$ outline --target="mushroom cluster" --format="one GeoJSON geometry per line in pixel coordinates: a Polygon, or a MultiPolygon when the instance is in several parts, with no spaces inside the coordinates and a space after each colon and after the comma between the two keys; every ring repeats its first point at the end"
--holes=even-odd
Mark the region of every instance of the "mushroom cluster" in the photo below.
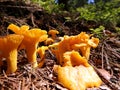
{"type": "MultiPolygon", "coordinates": [[[[23,25],[20,27],[17,26],[13,24],[11,24],[8,26],[8,30],[9,29],[16,33],[15,34],[11,34],[3,37],[0,37],[0,43],[1,41],[0,46],[0,67],[3,63],[3,58],[5,58],[7,62],[7,69],[6,73],[8,74],[13,73],[17,70],[17,54],[18,50],[25,49],[26,51],[28,62],[32,64],[33,68],[39,67],[38,66],[37,58],[36,54],[37,56],[37,51],[38,45],[39,43],[45,41],[48,37],[47,32],[45,30],[37,29],[39,28],[30,29],[29,31],[29,26],[25,25],[23,25]]],[[[45,50],[43,49],[42,49],[40,50],[39,51],[39,52],[42,51],[41,55],[43,59],[45,52],[44,54],[45,50]]],[[[44,61],[39,62],[41,63],[44,61]]]]}
{"type": "Polygon", "coordinates": [[[29,31],[29,26],[24,25],[20,27],[17,26],[13,24],[10,24],[8,27],[8,29],[12,30],[14,32],[19,35],[23,35],[24,37],[24,38],[19,49],[25,49],[27,54],[27,56],[29,63],[31,63],[33,67],[34,68],[38,66],[38,64],[36,58],[38,56],[36,56],[38,44],[41,42],[45,41],[46,40],[48,36],[46,31],[45,30],[37,29],[39,28],[30,29],[29,31]]]}
{"type": "Polygon", "coordinates": [[[33,68],[40,67],[42,67],[45,61],[45,51],[49,49],[50,50],[52,51],[55,56],[56,56],[58,65],[55,65],[53,69],[57,73],[58,77],[58,81],[65,87],[71,90],[84,90],[89,87],[97,87],[101,85],[102,81],[94,70],[93,68],[88,62],[90,54],[90,51],[91,47],[95,48],[98,46],[99,40],[100,39],[92,37],[92,35],[89,35],[84,32],[81,32],[80,34],[73,36],[67,36],[61,37],[61,41],[55,42],[57,39],[57,35],[55,35],[60,33],[56,30],[51,30],[47,33],[45,30],[37,29],[39,28],[29,29],[29,26],[25,25],[23,25],[20,27],[13,24],[11,24],[8,26],[8,30],[9,29],[16,33],[15,34],[11,34],[7,36],[1,37],[0,38],[0,66],[3,64],[2,61],[3,58],[6,58],[7,62],[7,69],[6,73],[9,74],[15,72],[17,69],[17,54],[18,50],[24,49],[26,51],[28,62],[32,64],[33,68]],[[43,42],[48,46],[44,46],[38,47],[38,43],[43,42]],[[37,62],[37,55],[38,53],[41,59],[40,63],[37,62]],[[48,37],[48,35],[51,35],[51,37],[48,37]]]}
{"type": "Polygon", "coordinates": [[[56,56],[57,60],[59,65],[57,65],[54,67],[54,71],[57,73],[58,77],[58,81],[65,87],[71,90],[84,90],[89,87],[96,87],[100,86],[102,82],[98,75],[96,73],[93,68],[88,62],[90,54],[90,50],[92,46],[94,48],[98,46],[99,40],[98,38],[90,37],[92,36],[85,33],[86,32],[81,32],[81,33],[75,36],[64,36],[64,37],[60,42],[50,45],[49,46],[49,47],[56,56]]]}
{"type": "Polygon", "coordinates": [[[62,55],[66,52],[71,51],[73,50],[78,51],[80,52],[82,57],[87,60],[89,59],[90,51],[91,47],[95,48],[95,46],[96,48],[99,42],[99,39],[98,38],[90,37],[92,36],[85,33],[86,32],[81,32],[81,33],[75,36],[64,36],[62,40],[62,41],[59,42],[48,46],[50,47],[48,48],[51,48],[52,52],[55,54],[59,64],[63,66],[65,63],[64,57],[63,56],[65,55],[62,55]]]}

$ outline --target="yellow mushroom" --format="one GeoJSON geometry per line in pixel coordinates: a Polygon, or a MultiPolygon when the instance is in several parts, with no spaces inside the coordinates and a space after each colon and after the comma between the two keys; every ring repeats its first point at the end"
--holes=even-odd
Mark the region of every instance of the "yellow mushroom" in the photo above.
{"type": "Polygon", "coordinates": [[[75,50],[80,50],[80,51],[82,55],[83,56],[88,60],[90,55],[90,51],[91,47],[96,48],[98,46],[99,40],[98,38],[93,38],[93,37],[90,39],[85,43],[80,43],[72,45],[72,48],[75,50]]]}
{"type": "Polygon", "coordinates": [[[49,45],[53,43],[55,41],[51,38],[47,38],[44,42],[45,45],[49,45]]]}
{"type": "Polygon", "coordinates": [[[13,24],[10,24],[8,27],[8,29],[10,29],[16,33],[17,34],[23,35],[24,37],[24,38],[19,49],[25,49],[27,54],[28,61],[31,63],[34,68],[38,66],[36,58],[36,53],[39,41],[40,42],[42,42],[46,40],[48,36],[46,31],[44,30],[38,29],[36,28],[28,30],[30,28],[28,26],[24,25],[20,27],[17,26],[13,24]]]}
{"type": "Polygon", "coordinates": [[[98,43],[99,43],[99,39],[97,38],[91,38],[90,40],[90,35],[86,34],[85,32],[81,32],[81,33],[75,36],[66,36],[61,40],[63,41],[58,42],[57,45],[55,44],[49,46],[52,50],[54,54],[55,54],[59,64],[61,65],[65,64],[64,63],[63,59],[64,60],[63,54],[68,51],[73,51],[71,50],[79,51],[80,52],[82,57],[84,57],[88,60],[89,59],[90,51],[91,47],[95,47],[93,48],[97,47],[98,43]]]}
{"type": "MultiPolygon", "coordinates": [[[[15,34],[22,35],[25,33],[27,33],[25,32],[29,30],[29,26],[25,25],[23,25],[20,27],[14,24],[11,24],[6,28],[12,30],[15,34]]],[[[20,50],[25,48],[23,44],[19,47],[19,51],[20,50]]]]}
{"type": "Polygon", "coordinates": [[[82,65],[87,67],[90,66],[87,59],[86,58],[81,56],[78,51],[73,50],[71,51],[65,52],[63,55],[64,59],[63,62],[64,60],[63,66],[74,66],[72,67],[82,65]]]}
{"type": "Polygon", "coordinates": [[[51,35],[52,39],[55,40],[57,36],[58,35],[55,35],[60,33],[56,30],[51,30],[47,33],[50,35],[51,35]]]}
{"type": "Polygon", "coordinates": [[[91,87],[96,87],[100,86],[102,82],[101,80],[92,67],[88,62],[89,57],[90,53],[90,48],[92,47],[96,48],[99,42],[99,39],[95,38],[89,38],[92,36],[85,33],[86,32],[81,32],[81,33],[75,36],[64,36],[60,42],[50,45],[49,46],[49,47],[56,56],[57,60],[59,65],[54,67],[54,71],[57,73],[58,77],[58,81],[65,87],[71,90],[86,90],[86,88],[91,87]]]}
{"type": "Polygon", "coordinates": [[[21,35],[17,35],[14,34],[6,36],[0,38],[0,59],[1,63],[2,61],[1,62],[2,58],[6,58],[7,62],[7,71],[6,72],[7,74],[15,72],[17,69],[17,50],[22,41],[24,37],[21,35]]]}
{"type": "Polygon", "coordinates": [[[24,33],[24,38],[22,43],[21,43],[25,48],[27,55],[28,61],[33,64],[33,66],[34,68],[38,66],[36,58],[37,49],[39,42],[42,42],[46,40],[48,36],[46,31],[38,29],[34,29],[30,30],[25,32],[27,33],[24,33]]]}
{"type": "Polygon", "coordinates": [[[87,88],[98,87],[102,84],[102,82],[98,75],[97,74],[94,70],[92,66],[86,67],[82,65],[76,66],[75,67],[69,66],[62,67],[59,65],[55,65],[53,69],[55,69],[53,70],[57,73],[58,77],[58,80],[62,85],[70,90],[86,90],[87,88]]]}
{"type": "Polygon", "coordinates": [[[57,62],[61,65],[65,64],[64,63],[63,59],[64,61],[63,55],[66,51],[70,51],[71,50],[70,47],[69,38],[71,37],[63,37],[65,38],[61,41],[57,43],[50,45],[49,47],[55,55],[57,59],[57,62]]]}
{"type": "Polygon", "coordinates": [[[6,28],[9,29],[16,33],[16,34],[20,34],[20,35],[25,33],[25,32],[29,30],[29,26],[25,25],[23,25],[20,27],[17,26],[13,24],[11,24],[6,28]]]}
{"type": "Polygon", "coordinates": [[[39,65],[38,63],[38,67],[42,67],[45,61],[45,51],[49,49],[48,48],[47,46],[41,46],[43,47],[39,47],[37,50],[38,54],[39,54],[40,58],[41,59],[39,65]]]}

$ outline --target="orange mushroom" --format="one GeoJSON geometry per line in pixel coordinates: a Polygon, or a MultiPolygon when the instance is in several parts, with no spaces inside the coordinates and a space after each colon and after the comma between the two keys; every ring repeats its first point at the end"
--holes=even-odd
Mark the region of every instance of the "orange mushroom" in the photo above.
{"type": "Polygon", "coordinates": [[[79,53],[79,52],[73,50],[71,51],[65,52],[63,55],[64,59],[63,62],[64,60],[63,66],[74,66],[72,67],[76,66],[83,65],[87,67],[91,65],[88,64],[88,60],[84,57],[82,57],[79,53]]]}
{"type": "Polygon", "coordinates": [[[18,28],[20,29],[17,28],[19,27],[13,24],[10,24],[8,27],[8,29],[10,29],[16,33],[17,34],[23,35],[24,37],[24,38],[19,49],[25,49],[27,54],[28,61],[31,63],[34,68],[38,66],[36,58],[36,53],[39,41],[40,42],[42,42],[46,40],[48,36],[46,31],[44,30],[38,29],[36,28],[28,30],[29,28],[29,27],[24,25],[18,28]]]}
{"type": "Polygon", "coordinates": [[[51,38],[48,38],[44,41],[45,45],[49,45],[53,43],[55,41],[51,38]]]}
{"type": "Polygon", "coordinates": [[[50,35],[51,35],[53,40],[55,40],[57,36],[55,35],[60,33],[56,30],[51,30],[47,33],[50,35]]]}
{"type": "Polygon", "coordinates": [[[90,53],[90,48],[93,47],[95,48],[95,46],[96,48],[99,42],[99,39],[97,38],[91,38],[90,40],[90,36],[92,36],[85,33],[86,32],[81,32],[81,33],[75,36],[66,36],[62,39],[63,40],[57,43],[58,44],[53,44],[49,46],[53,52],[55,54],[59,64],[61,65],[65,64],[64,63],[63,59],[64,61],[63,55],[65,52],[75,50],[75,51],[79,51],[81,54],[81,56],[84,56],[88,61],[90,53]]]}
{"type": "MultiPolygon", "coordinates": [[[[29,30],[29,26],[25,25],[23,25],[20,27],[14,24],[11,24],[6,28],[12,30],[15,34],[22,35],[25,33],[27,33],[25,32],[29,30]]],[[[20,50],[25,48],[23,44],[19,47],[19,51],[20,50]]]]}
{"type": "Polygon", "coordinates": [[[28,61],[33,64],[33,66],[34,68],[38,66],[36,58],[36,54],[39,41],[40,42],[42,42],[46,40],[48,36],[47,37],[47,32],[39,29],[31,29],[33,30],[26,31],[25,35],[24,33],[24,38],[22,43],[21,43],[25,48],[27,55],[28,61]]]}
{"type": "Polygon", "coordinates": [[[54,69],[58,76],[58,80],[62,85],[71,90],[84,90],[89,87],[96,87],[100,86],[102,82],[101,80],[92,67],[88,62],[89,57],[90,53],[90,48],[92,47],[96,48],[99,42],[99,39],[91,37],[92,36],[85,33],[86,32],[82,32],[78,35],[74,36],[64,36],[60,42],[50,45],[49,46],[49,47],[56,56],[59,65],[54,67],[54,69]]]}
{"type": "Polygon", "coordinates": [[[92,66],[86,67],[82,65],[73,67],[72,66],[68,66],[62,67],[58,65],[56,65],[54,66],[54,70],[57,74],[58,76],[58,81],[65,87],[71,90],[86,90],[87,88],[98,87],[102,84],[102,81],[101,80],[94,70],[92,66]]]}
{"type": "Polygon", "coordinates": [[[11,24],[6,28],[12,30],[13,31],[17,34],[23,34],[27,31],[29,30],[29,26],[25,25],[23,25],[20,27],[17,26],[13,24],[11,24]]]}
{"type": "Polygon", "coordinates": [[[38,54],[39,54],[40,58],[41,59],[39,65],[38,63],[38,67],[42,67],[45,61],[45,51],[49,49],[48,48],[47,46],[41,46],[43,47],[39,47],[37,50],[38,54]]]}
{"type": "Polygon", "coordinates": [[[22,41],[24,37],[21,35],[17,35],[14,34],[6,36],[0,38],[0,53],[1,51],[0,55],[0,59],[1,63],[2,63],[1,59],[2,61],[2,58],[6,58],[7,62],[7,71],[6,72],[7,74],[15,72],[17,69],[17,50],[22,41]]]}
{"type": "Polygon", "coordinates": [[[90,51],[91,47],[96,48],[98,46],[99,40],[100,39],[96,38],[92,37],[91,39],[87,40],[87,42],[85,43],[81,43],[75,44],[71,47],[75,50],[80,50],[82,55],[82,56],[86,57],[87,61],[88,60],[90,55],[90,51]]]}

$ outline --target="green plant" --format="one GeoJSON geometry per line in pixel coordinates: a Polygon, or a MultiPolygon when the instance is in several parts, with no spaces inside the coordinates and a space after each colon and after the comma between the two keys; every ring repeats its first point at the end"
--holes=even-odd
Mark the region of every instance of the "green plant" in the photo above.
{"type": "Polygon", "coordinates": [[[115,28],[118,34],[120,34],[120,27],[117,27],[115,28]]]}
{"type": "Polygon", "coordinates": [[[93,34],[97,36],[98,38],[102,38],[103,32],[104,29],[105,31],[105,27],[103,26],[99,26],[99,27],[94,29],[92,28],[90,29],[92,33],[93,34]]]}
{"type": "MultiPolygon", "coordinates": [[[[80,7],[76,9],[78,10],[76,11],[80,12],[80,18],[83,19],[90,20],[94,20],[95,16],[95,12],[91,10],[89,8],[87,7],[80,7]]],[[[92,9],[93,6],[91,6],[91,9],[92,9]]]]}
{"type": "Polygon", "coordinates": [[[114,1],[114,0],[109,1],[111,2],[105,2],[101,1],[94,4],[88,4],[87,6],[87,4],[83,7],[76,8],[78,9],[76,10],[80,13],[80,17],[78,17],[83,19],[96,21],[99,25],[102,25],[109,29],[114,28],[114,30],[117,24],[120,20],[120,16],[119,18],[120,13],[120,9],[119,4],[120,6],[120,1],[118,0],[114,1]]]}
{"type": "Polygon", "coordinates": [[[56,4],[54,0],[33,0],[31,1],[40,5],[40,6],[44,8],[44,10],[45,10],[49,13],[55,13],[53,12],[60,13],[62,9],[64,6],[63,4],[57,5],[59,4],[56,4]]]}

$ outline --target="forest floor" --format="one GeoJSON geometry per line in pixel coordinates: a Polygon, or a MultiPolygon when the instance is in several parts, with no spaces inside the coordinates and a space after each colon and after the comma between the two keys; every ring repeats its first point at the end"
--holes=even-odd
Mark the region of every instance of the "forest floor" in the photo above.
{"type": "MultiPolygon", "coordinates": [[[[0,17],[0,36],[4,36],[12,33],[14,33],[7,30],[8,25],[12,23],[17,25],[20,26],[25,24],[30,26],[30,28],[39,28],[48,31],[51,29],[55,29],[59,31],[61,33],[57,36],[72,35],[76,35],[80,33],[82,31],[89,33],[91,33],[89,29],[89,27],[93,27],[95,25],[92,23],[87,23],[80,20],[76,20],[66,21],[65,17],[69,17],[73,18],[72,14],[67,13],[63,15],[54,14],[50,14],[46,13],[43,9],[36,5],[31,4],[27,4],[20,2],[9,1],[9,3],[7,0],[3,2],[1,0],[0,5],[0,12],[1,10],[0,17]]],[[[18,70],[13,74],[11,74],[7,76],[4,71],[5,69],[6,71],[6,63],[5,61],[2,67],[1,65],[0,72],[0,90],[68,90],[62,86],[57,80],[57,76],[55,75],[53,71],[53,67],[56,63],[56,59],[52,56],[50,52],[47,51],[46,56],[46,60],[44,66],[41,68],[32,69],[30,64],[28,64],[27,59],[25,53],[23,53],[19,52],[18,59],[18,70]]],[[[100,39],[100,42],[97,48],[93,49],[91,49],[91,52],[89,62],[93,66],[95,70],[103,81],[103,83],[100,87],[96,88],[89,88],[86,90],[120,90],[120,34],[111,32],[112,31],[107,30],[108,33],[105,32],[102,39],[100,39]]],[[[80,14],[77,14],[73,16],[76,17],[80,14]]],[[[39,57],[38,60],[39,62],[39,57]]]]}

